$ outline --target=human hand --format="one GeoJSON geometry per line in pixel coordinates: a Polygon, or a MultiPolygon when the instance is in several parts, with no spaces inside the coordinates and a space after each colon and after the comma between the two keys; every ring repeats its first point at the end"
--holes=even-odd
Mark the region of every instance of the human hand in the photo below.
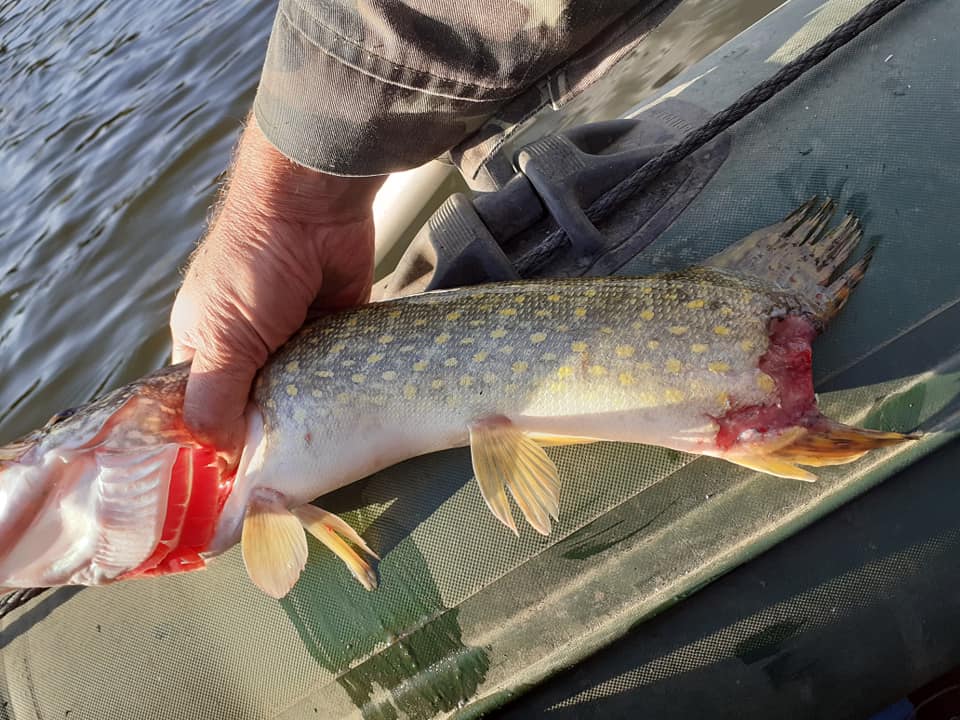
{"type": "Polygon", "coordinates": [[[184,421],[198,439],[215,447],[232,464],[238,460],[244,433],[243,417],[253,379],[270,354],[301,327],[311,306],[332,309],[363,303],[370,297],[374,258],[373,197],[385,178],[345,178],[326,175],[292,163],[271,145],[252,119],[241,139],[220,210],[191,261],[171,311],[170,325],[173,342],[173,362],[193,359],[184,402],[184,421]]]}

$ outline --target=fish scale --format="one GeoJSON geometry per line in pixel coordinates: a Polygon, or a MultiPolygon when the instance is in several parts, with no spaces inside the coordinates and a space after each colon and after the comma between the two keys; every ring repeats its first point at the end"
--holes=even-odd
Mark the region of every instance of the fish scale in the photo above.
{"type": "Polygon", "coordinates": [[[562,415],[623,410],[642,405],[673,404],[699,398],[704,412],[721,413],[728,404],[721,394],[735,394],[746,402],[758,401],[772,389],[763,383],[756,361],[767,349],[767,322],[772,313],[791,305],[782,293],[759,289],[756,283],[722,273],[692,270],[658,278],[588,279],[511,283],[438,292],[359,308],[310,325],[273,358],[258,382],[254,398],[264,409],[265,433],[282,432],[292,417],[304,416],[313,427],[323,417],[346,421],[365,409],[391,415],[424,412],[451,412],[451,421],[465,423],[490,413],[562,415]]]}
{"type": "Polygon", "coordinates": [[[803,468],[852,462],[868,451],[917,437],[844,426],[821,415],[813,392],[811,342],[843,305],[868,268],[870,252],[844,272],[838,270],[863,235],[858,220],[849,217],[828,232],[834,205],[811,200],[779,223],[757,231],[698,267],[651,277],[523,281],[423,294],[331,314],[309,323],[276,352],[258,375],[246,413],[246,437],[238,466],[223,461],[221,450],[198,443],[182,420],[182,406],[189,366],[168,367],[86,405],[57,415],[44,428],[0,449],[0,583],[16,587],[92,583],[197,569],[239,541],[249,577],[268,595],[280,598],[291,589],[308,559],[307,531],[343,560],[358,581],[371,590],[378,580],[369,559],[377,556],[342,519],[310,504],[315,498],[410,457],[468,444],[479,493],[497,519],[518,534],[513,504],[533,529],[547,535],[562,510],[560,476],[543,445],[603,441],[647,443],[717,457],[769,474],[809,481],[815,477],[803,468]]]}

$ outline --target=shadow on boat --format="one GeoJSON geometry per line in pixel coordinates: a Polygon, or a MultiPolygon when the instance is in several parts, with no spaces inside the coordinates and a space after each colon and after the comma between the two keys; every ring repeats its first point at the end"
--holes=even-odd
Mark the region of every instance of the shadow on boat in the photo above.
{"type": "Polygon", "coordinates": [[[45,591],[38,600],[27,601],[25,609],[14,610],[13,613],[19,613],[16,618],[5,627],[0,630],[0,650],[4,649],[19,636],[28,631],[41,621],[45,619],[57,608],[63,605],[80,592],[84,588],[80,586],[68,586],[45,591]]]}

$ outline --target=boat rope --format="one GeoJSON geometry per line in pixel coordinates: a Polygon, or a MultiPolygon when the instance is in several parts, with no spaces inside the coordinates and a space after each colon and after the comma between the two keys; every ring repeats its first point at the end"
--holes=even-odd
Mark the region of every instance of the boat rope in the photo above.
{"type": "MultiPolygon", "coordinates": [[[[754,87],[681,141],[649,161],[632,174],[605,193],[590,206],[586,213],[591,221],[596,222],[606,216],[656,176],[702,147],[792,83],[797,78],[854,38],[905,0],[874,0],[870,4],[768,79],[754,87]]],[[[535,248],[520,258],[516,265],[521,275],[528,276],[542,268],[567,237],[561,228],[551,233],[535,248]]],[[[47,588],[29,588],[12,592],[0,599],[0,619],[27,602],[44,592],[47,588]]]]}
{"type": "MultiPolygon", "coordinates": [[[[814,67],[836,50],[842,47],[902,3],[905,0],[875,0],[766,80],[745,93],[730,105],[680,141],[647,162],[592,203],[585,213],[594,224],[605,217],[654,178],[702,147],[770,99],[807,71],[814,67]]],[[[566,234],[561,227],[547,235],[545,239],[518,260],[516,266],[521,276],[527,277],[542,269],[556,250],[566,241],[566,234]]]]}

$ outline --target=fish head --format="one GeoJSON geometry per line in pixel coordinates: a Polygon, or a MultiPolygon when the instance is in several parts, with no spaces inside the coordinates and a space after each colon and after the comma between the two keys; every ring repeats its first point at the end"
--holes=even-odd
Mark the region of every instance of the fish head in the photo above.
{"type": "Polygon", "coordinates": [[[187,570],[204,566],[202,554],[231,484],[231,472],[214,449],[200,444],[183,424],[182,407],[189,366],[179,365],[159,371],[86,404],[57,414],[43,427],[0,449],[0,585],[10,587],[39,587],[72,584],[102,584],[129,577],[187,570]]]}

